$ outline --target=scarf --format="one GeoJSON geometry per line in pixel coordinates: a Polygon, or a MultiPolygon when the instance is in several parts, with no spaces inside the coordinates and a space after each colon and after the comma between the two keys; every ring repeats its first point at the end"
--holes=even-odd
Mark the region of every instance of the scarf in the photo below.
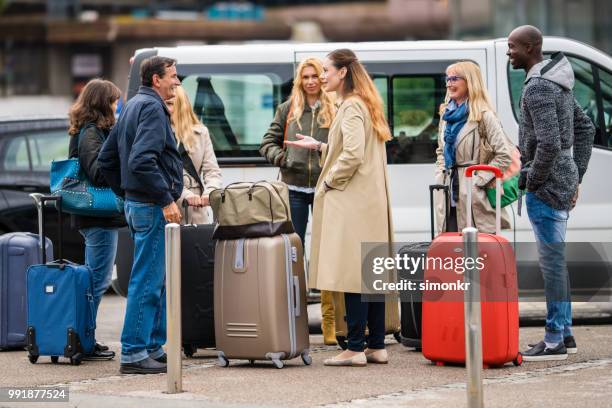
{"type": "Polygon", "coordinates": [[[445,143],[444,150],[445,167],[448,169],[453,167],[456,162],[456,141],[459,134],[466,122],[469,114],[467,101],[459,106],[457,106],[455,101],[451,100],[446,109],[443,115],[443,119],[446,123],[444,135],[444,139],[445,143]]]}

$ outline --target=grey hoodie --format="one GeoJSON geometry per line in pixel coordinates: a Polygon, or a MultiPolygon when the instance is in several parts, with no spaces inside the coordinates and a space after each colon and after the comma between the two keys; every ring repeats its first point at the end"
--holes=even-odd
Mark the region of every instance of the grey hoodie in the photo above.
{"type": "Polygon", "coordinates": [[[520,103],[521,113],[521,120],[519,132],[519,145],[522,161],[520,188],[531,192],[551,207],[560,210],[570,210],[571,201],[586,170],[590,158],[595,131],[593,124],[583,111],[573,96],[574,76],[570,63],[562,53],[555,53],[550,60],[542,61],[531,68],[527,75],[520,103]]]}

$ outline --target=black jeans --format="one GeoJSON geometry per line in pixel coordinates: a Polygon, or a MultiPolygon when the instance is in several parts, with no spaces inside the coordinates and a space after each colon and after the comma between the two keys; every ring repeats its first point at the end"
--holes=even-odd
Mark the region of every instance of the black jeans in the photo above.
{"type": "Polygon", "coordinates": [[[289,196],[291,216],[293,225],[296,232],[302,240],[302,244],[305,245],[305,236],[310,212],[310,208],[313,204],[314,197],[314,193],[306,193],[289,190],[289,196]]]}
{"type": "Polygon", "coordinates": [[[345,293],[346,316],[348,349],[352,351],[359,352],[363,351],[366,343],[368,348],[373,349],[384,349],[385,327],[385,308],[384,295],[368,296],[369,302],[362,302],[362,295],[358,293],[345,293]],[[366,340],[365,331],[367,323],[369,334],[366,340]]]}

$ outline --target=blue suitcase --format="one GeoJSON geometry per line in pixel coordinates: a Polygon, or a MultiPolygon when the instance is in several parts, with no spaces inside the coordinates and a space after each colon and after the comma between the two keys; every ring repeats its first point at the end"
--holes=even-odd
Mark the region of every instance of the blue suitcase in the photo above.
{"type": "Polygon", "coordinates": [[[56,201],[59,213],[59,235],[58,260],[44,264],[31,266],[27,273],[27,291],[28,315],[26,340],[30,363],[36,363],[39,356],[51,356],[51,362],[56,363],[60,356],[69,358],[72,365],[80,365],[83,355],[93,352],[95,341],[95,327],[92,273],[88,267],[75,264],[62,258],[62,234],[61,197],[33,195],[39,209],[43,215],[41,219],[41,230],[44,237],[44,206],[47,201],[56,201]]]}
{"type": "MultiPolygon", "coordinates": [[[[21,232],[3,234],[0,238],[0,349],[24,348],[26,344],[27,311],[26,294],[26,272],[29,266],[40,263],[41,259],[40,240],[39,235],[21,232]]],[[[51,241],[46,238],[46,253],[51,255],[47,257],[48,262],[52,259],[53,249],[51,241]]]]}

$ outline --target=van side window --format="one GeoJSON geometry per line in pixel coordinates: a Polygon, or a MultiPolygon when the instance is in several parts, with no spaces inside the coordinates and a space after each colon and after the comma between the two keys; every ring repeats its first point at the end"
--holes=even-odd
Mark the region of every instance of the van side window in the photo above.
{"type": "Polygon", "coordinates": [[[386,144],[388,164],[405,164],[434,163],[436,159],[435,151],[437,147],[439,117],[439,107],[443,100],[446,93],[446,85],[444,81],[446,67],[454,62],[445,60],[431,61],[366,62],[365,67],[371,75],[384,103],[385,113],[393,138],[386,144]]]}
{"type": "Polygon", "coordinates": [[[598,71],[600,82],[600,87],[602,98],[602,120],[605,131],[603,133],[604,137],[601,143],[603,146],[612,149],[612,75],[610,72],[600,68],[598,71]]]}
{"type": "Polygon", "coordinates": [[[416,163],[431,163],[436,161],[435,151],[437,147],[438,135],[438,127],[440,119],[439,112],[439,107],[443,100],[446,90],[443,73],[426,75],[397,75],[392,78],[392,120],[393,140],[389,141],[387,149],[389,163],[401,164],[416,163]]]}
{"type": "Polygon", "coordinates": [[[286,88],[282,80],[277,74],[257,73],[254,69],[252,73],[241,73],[233,74],[229,73],[188,75],[183,79],[182,84],[190,99],[196,114],[208,129],[218,158],[252,158],[261,159],[258,150],[263,136],[267,130],[274,116],[276,107],[284,100],[281,90],[286,88]]]}
{"type": "Polygon", "coordinates": [[[389,80],[386,75],[375,74],[371,74],[374,83],[383,101],[385,118],[386,118],[388,122],[388,88],[389,80]]]}
{"type": "Polygon", "coordinates": [[[571,64],[575,76],[574,95],[578,103],[593,122],[597,124],[598,110],[596,98],[595,83],[593,76],[593,72],[591,64],[583,60],[569,56],[567,57],[571,64]]]}
{"type": "MultiPolygon", "coordinates": [[[[612,100],[610,78],[610,73],[596,65],[575,56],[567,55],[575,75],[574,95],[578,103],[595,125],[597,132],[595,139],[595,145],[601,147],[612,148],[612,139],[610,135],[610,121],[612,100]]],[[[520,108],[519,103],[525,77],[525,72],[521,70],[514,70],[508,63],[508,78],[513,109],[515,117],[519,122],[520,114],[520,108]]],[[[550,58],[550,53],[545,53],[545,58],[550,58]]]]}

